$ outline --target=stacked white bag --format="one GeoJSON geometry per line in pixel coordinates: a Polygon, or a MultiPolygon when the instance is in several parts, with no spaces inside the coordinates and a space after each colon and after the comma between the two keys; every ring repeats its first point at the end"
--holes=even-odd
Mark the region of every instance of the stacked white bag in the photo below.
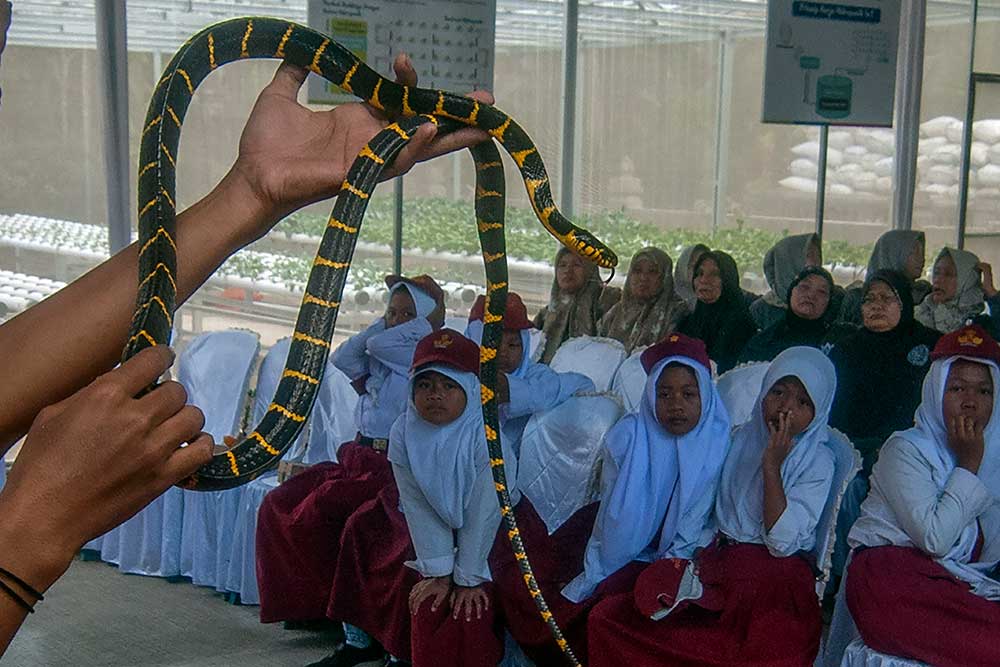
{"type": "MultiPolygon", "coordinates": [[[[891,193],[895,142],[893,129],[840,127],[830,130],[828,140],[827,181],[830,194],[850,195],[856,193],[891,193]]],[[[953,117],[942,116],[921,123],[918,150],[918,190],[934,199],[956,199],[958,195],[962,152],[963,122],[953,117]]],[[[984,119],[973,123],[973,139],[970,158],[970,198],[1000,198],[1000,119],[984,119]]],[[[815,193],[819,145],[817,140],[794,145],[789,169],[790,176],[780,181],[781,186],[800,192],[815,193]]]]}

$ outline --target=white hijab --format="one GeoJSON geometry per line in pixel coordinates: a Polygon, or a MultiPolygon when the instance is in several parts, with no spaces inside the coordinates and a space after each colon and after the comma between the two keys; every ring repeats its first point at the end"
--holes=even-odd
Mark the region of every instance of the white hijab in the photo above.
{"type": "Polygon", "coordinates": [[[629,414],[616,424],[605,437],[605,454],[618,464],[619,474],[608,495],[602,499],[596,523],[585,553],[584,572],[563,589],[563,596],[577,603],[590,596],[601,581],[637,557],[657,539],[655,558],[672,557],[671,546],[678,533],[690,534],[703,527],[709,517],[689,511],[704,494],[715,494],[729,443],[730,423],[728,414],[706,367],[688,357],[670,356],[657,363],[647,377],[642,404],[638,413],[629,414]],[[665,367],[674,361],[694,370],[698,382],[702,409],[698,423],[690,432],[680,437],[671,435],[656,419],[656,384],[665,367]]]}
{"type": "Polygon", "coordinates": [[[784,377],[794,376],[802,382],[814,405],[814,418],[804,431],[793,438],[793,447],[781,466],[781,476],[785,489],[793,486],[803,473],[812,466],[819,447],[829,439],[828,418],[836,388],[836,378],[834,366],[824,354],[815,348],[798,346],[786,349],[772,361],[761,385],[761,389],[750,420],[734,429],[732,448],[724,466],[716,506],[716,513],[720,530],[730,537],[739,541],[754,541],[763,537],[763,485],[762,456],[771,436],[763,416],[762,402],[772,387],[784,377]]]}
{"type": "Polygon", "coordinates": [[[424,291],[418,287],[405,281],[400,281],[393,285],[389,292],[390,298],[396,292],[401,289],[406,289],[410,295],[413,301],[417,317],[426,317],[432,313],[436,306],[436,301],[424,291]]]}
{"type": "MultiPolygon", "coordinates": [[[[960,358],[986,365],[989,369],[995,393],[1000,389],[1000,371],[994,362],[979,358],[957,356],[933,361],[922,386],[922,402],[915,413],[915,424],[912,428],[893,434],[914,446],[934,472],[934,478],[941,481],[940,487],[943,493],[944,484],[956,466],[954,454],[947,443],[948,439],[943,413],[943,397],[948,376],[953,363],[960,358]]],[[[972,522],[964,528],[957,542],[940,562],[957,576],[976,585],[984,575],[984,571],[996,563],[969,563],[978,537],[977,522],[972,522]]],[[[1000,498],[1000,401],[994,399],[992,415],[984,431],[985,453],[977,476],[995,498],[1000,498]]],[[[984,526],[985,534],[994,533],[998,526],[991,531],[984,526]]],[[[993,582],[992,586],[1000,589],[1000,584],[993,582]]]]}

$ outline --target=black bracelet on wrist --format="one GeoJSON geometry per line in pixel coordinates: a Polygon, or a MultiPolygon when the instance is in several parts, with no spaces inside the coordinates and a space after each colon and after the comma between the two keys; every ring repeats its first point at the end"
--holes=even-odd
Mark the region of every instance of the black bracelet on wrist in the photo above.
{"type": "Polygon", "coordinates": [[[0,579],[0,590],[2,590],[6,593],[21,607],[29,613],[34,613],[34,608],[12,588],[0,579]]]}
{"type": "Polygon", "coordinates": [[[0,568],[0,575],[7,577],[36,599],[36,601],[40,601],[44,600],[43,594],[16,575],[9,571],[1,567],[0,568]]]}

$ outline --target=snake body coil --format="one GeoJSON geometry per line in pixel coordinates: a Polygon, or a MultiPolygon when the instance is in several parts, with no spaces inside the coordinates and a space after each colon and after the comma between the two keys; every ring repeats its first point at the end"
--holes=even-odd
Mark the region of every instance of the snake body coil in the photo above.
{"type": "MultiPolygon", "coordinates": [[[[227,63],[248,58],[279,58],[304,67],[348,91],[397,120],[369,141],[350,169],[330,217],[305,290],[285,368],[267,414],[246,437],[208,463],[181,484],[185,488],[204,491],[231,488],[247,482],[272,469],[303,427],[322,381],[339,307],[363,216],[378,179],[420,125],[431,121],[439,126],[439,135],[465,125],[480,128],[502,145],[518,166],[536,216],[547,231],[575,253],[604,267],[614,268],[618,258],[598,240],[563,216],[554,204],[545,167],[534,143],[511,117],[490,105],[447,92],[403,86],[382,77],[337,42],[307,27],[281,20],[257,17],[230,20],[209,27],[190,38],[170,61],[152,96],[141,140],[138,181],[139,267],[138,299],[122,361],[150,346],[169,344],[176,298],[176,165],[182,121],[197,87],[210,72],[227,63]]],[[[496,396],[497,358],[508,287],[504,234],[504,186],[502,160],[492,140],[471,149],[476,163],[476,218],[487,275],[487,295],[481,355],[482,402],[486,435],[500,508],[521,572],[545,622],[573,665],[578,664],[547,607],[533,575],[517,529],[504,472],[496,396]]]]}

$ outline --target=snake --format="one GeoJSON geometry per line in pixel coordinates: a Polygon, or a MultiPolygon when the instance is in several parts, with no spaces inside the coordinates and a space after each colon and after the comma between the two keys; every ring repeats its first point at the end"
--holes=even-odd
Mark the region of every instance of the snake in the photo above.
{"type": "Polygon", "coordinates": [[[123,363],[147,347],[170,344],[176,300],[176,166],[182,123],[198,85],[214,70],[233,61],[261,58],[280,59],[311,71],[384,113],[392,122],[365,145],[347,173],[324,232],[303,295],[285,367],[267,413],[251,431],[177,485],[188,490],[209,491],[235,488],[273,469],[304,426],[322,381],[341,301],[365,210],[380,176],[421,125],[435,123],[439,136],[465,126],[483,129],[490,139],[470,149],[476,165],[476,222],[488,282],[480,355],[481,397],[486,440],[501,516],[523,578],[545,624],[572,665],[580,665],[548,608],[533,573],[514,517],[501,450],[497,390],[497,351],[501,339],[508,288],[508,273],[504,232],[504,177],[501,156],[494,143],[499,143],[517,165],[535,215],[550,235],[583,259],[613,270],[618,261],[615,253],[592,234],[566,218],[555,205],[542,156],[524,129],[510,116],[494,106],[458,94],[400,84],[383,77],[331,37],[297,23],[266,17],[243,17],[210,25],[189,38],[171,59],[154,89],[142,130],[138,166],[138,285],[136,305],[122,357],[123,363]]]}

